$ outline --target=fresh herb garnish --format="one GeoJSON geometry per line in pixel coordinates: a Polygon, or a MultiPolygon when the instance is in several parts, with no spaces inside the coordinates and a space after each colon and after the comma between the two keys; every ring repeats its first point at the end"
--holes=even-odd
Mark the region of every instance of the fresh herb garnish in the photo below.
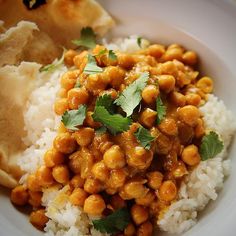
{"type": "Polygon", "coordinates": [[[125,229],[128,224],[129,224],[131,220],[129,212],[127,208],[122,208],[120,209],[119,209],[110,215],[107,216],[107,217],[97,220],[93,220],[92,222],[95,229],[103,233],[107,233],[112,234],[116,233],[125,229]]]}
{"type": "Polygon", "coordinates": [[[134,134],[134,135],[139,143],[140,143],[143,148],[144,146],[144,148],[149,150],[151,147],[151,142],[155,140],[155,136],[154,138],[150,133],[149,130],[148,130],[141,126],[142,127],[139,127],[137,131],[134,134]]]}
{"type": "Polygon", "coordinates": [[[134,109],[137,107],[141,100],[141,92],[144,88],[146,85],[149,78],[149,73],[147,72],[143,72],[145,73],[142,73],[138,79],[137,79],[125,89],[115,101],[115,104],[119,105],[127,115],[128,116],[132,115],[134,109]]]}
{"type": "Polygon", "coordinates": [[[138,37],[137,39],[137,43],[140,48],[143,47],[141,45],[142,41],[142,37],[138,37]]]}
{"type": "Polygon", "coordinates": [[[95,132],[97,135],[101,135],[107,132],[107,128],[103,126],[95,130],[95,132]]]}
{"type": "Polygon", "coordinates": [[[202,140],[200,147],[200,154],[202,161],[208,160],[213,158],[223,150],[224,146],[223,142],[220,140],[219,136],[216,132],[212,131],[211,132],[203,137],[202,140]]]}
{"type": "Polygon", "coordinates": [[[113,115],[109,113],[107,109],[103,106],[95,106],[94,112],[92,116],[94,120],[95,121],[100,122],[114,135],[116,135],[118,133],[123,132],[128,130],[130,125],[132,122],[133,121],[129,118],[124,117],[119,114],[115,114],[113,115]]]}
{"type": "Polygon", "coordinates": [[[51,72],[51,73],[55,71],[56,69],[62,65],[64,61],[64,57],[66,49],[64,47],[63,52],[63,53],[60,59],[58,59],[54,60],[54,62],[45,66],[41,67],[39,71],[42,72],[51,72]]]}
{"type": "Polygon", "coordinates": [[[165,117],[166,113],[166,107],[163,103],[160,96],[158,96],[156,100],[156,104],[157,118],[157,124],[159,125],[164,117],[165,117]]]}
{"type": "Polygon", "coordinates": [[[108,58],[113,61],[116,61],[117,60],[117,56],[113,50],[110,50],[104,49],[102,50],[97,54],[93,56],[101,56],[107,53],[108,53],[108,58]]]}
{"type": "Polygon", "coordinates": [[[113,100],[111,96],[107,94],[104,94],[104,95],[97,98],[96,102],[96,106],[102,106],[110,113],[114,113],[114,107],[113,100]]]}
{"type": "Polygon", "coordinates": [[[80,105],[82,106],[79,106],[78,110],[73,110],[67,111],[62,115],[62,119],[61,120],[63,124],[64,124],[67,129],[72,130],[78,130],[77,126],[82,125],[86,116],[86,111],[87,107],[84,105],[80,105]]]}
{"type": "Polygon", "coordinates": [[[117,60],[117,56],[114,52],[113,50],[109,50],[108,54],[108,58],[112,61],[116,61],[117,60]]]}
{"type": "Polygon", "coordinates": [[[81,31],[80,39],[74,40],[72,40],[72,44],[73,42],[76,46],[80,46],[92,49],[93,48],[96,46],[96,41],[95,43],[96,37],[96,36],[92,28],[90,27],[85,27],[87,28],[83,28],[81,31]]]}
{"type": "Polygon", "coordinates": [[[83,72],[86,74],[95,74],[100,73],[104,70],[101,67],[97,66],[97,64],[96,60],[94,56],[90,54],[89,53],[87,57],[88,61],[85,67],[83,72]]]}
{"type": "Polygon", "coordinates": [[[23,0],[24,5],[30,10],[35,9],[42,5],[46,3],[46,0],[23,0]]]}

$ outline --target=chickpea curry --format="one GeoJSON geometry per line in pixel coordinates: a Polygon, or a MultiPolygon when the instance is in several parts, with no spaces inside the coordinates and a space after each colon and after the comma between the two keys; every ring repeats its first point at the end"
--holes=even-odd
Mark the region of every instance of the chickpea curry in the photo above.
{"type": "Polygon", "coordinates": [[[11,195],[11,201],[15,204],[21,206],[29,204],[34,208],[30,216],[30,222],[39,229],[43,229],[48,219],[41,204],[42,193],[43,189],[56,185],[69,186],[68,196],[71,204],[81,207],[89,216],[102,217],[93,221],[94,227],[98,230],[112,234],[129,236],[136,235],[148,236],[152,235],[156,220],[161,218],[172,202],[177,200],[181,182],[189,172],[199,164],[202,158],[200,151],[201,142],[206,133],[201,113],[198,108],[205,103],[207,96],[213,89],[212,79],[208,77],[201,77],[196,69],[197,61],[197,56],[195,52],[186,50],[177,44],[172,44],[167,47],[157,44],[153,44],[132,54],[109,50],[105,46],[97,45],[91,50],[68,50],[64,55],[64,62],[69,69],[62,77],[60,81],[61,85],[54,108],[56,114],[63,117],[52,147],[44,154],[44,164],[35,173],[28,176],[26,185],[20,185],[13,189],[11,195]],[[111,221],[110,228],[104,229],[101,225],[109,225],[111,221]]]}

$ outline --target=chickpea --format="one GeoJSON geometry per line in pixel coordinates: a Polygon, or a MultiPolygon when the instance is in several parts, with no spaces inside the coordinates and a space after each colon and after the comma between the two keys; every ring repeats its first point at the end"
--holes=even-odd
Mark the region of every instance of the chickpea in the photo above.
{"type": "Polygon", "coordinates": [[[87,88],[82,87],[80,88],[72,88],[72,89],[68,91],[67,97],[68,101],[68,105],[70,109],[78,109],[79,105],[86,104],[88,103],[89,98],[89,94],[86,89],[87,88]]]}
{"type": "Polygon", "coordinates": [[[197,122],[200,117],[200,112],[197,107],[190,105],[189,105],[182,107],[177,110],[178,118],[185,123],[190,126],[193,127],[197,125],[197,122]]]}
{"type": "Polygon", "coordinates": [[[92,194],[94,194],[102,191],[103,188],[100,181],[96,179],[91,178],[87,178],[85,181],[84,186],[84,190],[89,193],[92,194]]]}
{"type": "Polygon", "coordinates": [[[109,176],[109,170],[106,166],[103,161],[99,161],[101,162],[98,162],[93,166],[91,171],[94,177],[99,180],[103,182],[106,182],[104,181],[108,180],[109,176]]]}
{"type": "Polygon", "coordinates": [[[46,226],[46,222],[47,223],[49,219],[48,218],[45,214],[45,210],[44,209],[40,209],[40,210],[35,211],[30,214],[30,219],[29,219],[32,225],[40,230],[44,230],[42,229],[46,226]]]}
{"type": "Polygon", "coordinates": [[[204,133],[205,135],[205,130],[203,120],[200,118],[199,117],[197,124],[195,128],[195,136],[196,138],[200,138],[203,137],[204,133]]]}
{"type": "Polygon", "coordinates": [[[154,200],[156,196],[155,193],[149,190],[146,194],[145,196],[138,198],[135,199],[136,204],[144,206],[149,206],[154,200]]]}
{"type": "Polygon", "coordinates": [[[158,76],[158,82],[160,90],[165,91],[163,92],[168,93],[172,91],[173,89],[174,91],[175,85],[175,80],[174,76],[170,75],[162,75],[158,76]]]}
{"type": "Polygon", "coordinates": [[[30,191],[36,191],[34,192],[41,191],[41,188],[35,175],[36,174],[32,174],[28,176],[27,181],[27,186],[30,191]]]}
{"type": "Polygon", "coordinates": [[[167,202],[171,201],[175,199],[177,195],[177,190],[176,186],[173,181],[169,180],[165,181],[164,181],[160,187],[159,192],[159,196],[160,200],[167,201],[167,202]]]}
{"type": "Polygon", "coordinates": [[[81,172],[81,168],[82,158],[81,151],[77,151],[75,152],[69,156],[69,167],[72,172],[76,174],[79,174],[81,172]]]}
{"type": "Polygon", "coordinates": [[[140,118],[139,120],[142,125],[148,128],[150,128],[155,124],[157,115],[157,112],[149,108],[145,108],[145,110],[141,112],[140,118]]]}
{"type": "Polygon", "coordinates": [[[69,154],[75,151],[77,145],[75,139],[68,133],[59,133],[54,140],[53,145],[56,150],[62,153],[69,154]]]}
{"type": "Polygon", "coordinates": [[[174,58],[173,62],[176,66],[178,70],[184,72],[185,71],[185,67],[184,63],[183,63],[178,60],[175,60],[174,58]]]}
{"type": "Polygon", "coordinates": [[[125,182],[127,175],[126,171],[123,169],[113,169],[110,173],[110,178],[108,182],[108,183],[110,187],[119,188],[123,186],[125,182]]]}
{"type": "Polygon", "coordinates": [[[171,75],[175,77],[177,76],[178,72],[177,66],[176,66],[174,62],[170,61],[168,61],[166,62],[161,64],[160,66],[161,74],[164,75],[171,75]]]}
{"type": "Polygon", "coordinates": [[[114,143],[109,141],[105,141],[105,142],[100,144],[99,147],[100,152],[103,154],[110,148],[112,147],[114,143]]]}
{"type": "Polygon", "coordinates": [[[84,212],[90,215],[98,215],[98,216],[102,214],[102,213],[106,207],[106,205],[103,199],[100,195],[96,194],[92,194],[94,195],[91,195],[85,200],[84,205],[84,212]]]}
{"type": "Polygon", "coordinates": [[[88,75],[87,79],[86,88],[87,90],[91,92],[95,95],[98,95],[101,91],[105,90],[109,82],[110,82],[109,79],[106,74],[103,74],[100,73],[96,74],[92,74],[88,75]]]}
{"type": "Polygon", "coordinates": [[[204,76],[206,77],[203,77],[197,81],[196,86],[205,93],[211,93],[213,90],[213,82],[211,78],[204,76]]]}
{"type": "Polygon", "coordinates": [[[84,205],[84,203],[87,197],[88,197],[88,193],[87,193],[81,188],[76,188],[72,193],[69,198],[70,201],[73,205],[83,207],[84,205]]]}
{"type": "Polygon", "coordinates": [[[75,66],[79,69],[80,69],[81,73],[83,71],[85,66],[86,66],[87,62],[87,59],[88,51],[84,50],[86,51],[83,51],[79,54],[74,57],[73,60],[75,66]]]}
{"type": "Polygon", "coordinates": [[[135,198],[140,198],[144,196],[145,196],[148,191],[148,189],[144,186],[145,180],[133,180],[131,179],[124,185],[123,190],[126,195],[127,193],[127,197],[128,195],[130,199],[135,198]]]}
{"type": "Polygon", "coordinates": [[[72,71],[67,71],[61,78],[61,87],[67,90],[67,91],[73,88],[74,88],[76,81],[80,73],[79,70],[74,70],[72,71]]]}
{"type": "Polygon", "coordinates": [[[110,202],[110,203],[115,210],[122,208],[124,208],[126,205],[125,199],[124,201],[118,194],[116,194],[112,196],[110,202]]]}
{"type": "Polygon", "coordinates": [[[82,188],[84,185],[85,180],[80,177],[82,176],[78,175],[76,175],[71,179],[70,183],[70,187],[71,186],[74,188],[82,188]]]}
{"type": "Polygon", "coordinates": [[[164,177],[162,173],[158,171],[153,171],[155,172],[148,172],[146,175],[148,179],[148,182],[147,183],[149,187],[155,190],[159,189],[159,188],[161,185],[164,177]]]}
{"type": "Polygon", "coordinates": [[[174,44],[170,44],[167,49],[168,50],[176,48],[181,49],[183,50],[182,46],[176,43],[172,43],[174,44]]]}
{"type": "Polygon", "coordinates": [[[88,111],[86,115],[85,122],[86,124],[92,128],[98,128],[102,125],[98,122],[95,122],[92,116],[93,116],[93,112],[92,111],[88,111]]]}
{"type": "Polygon", "coordinates": [[[163,61],[171,61],[175,59],[180,61],[182,60],[183,52],[182,48],[178,47],[174,47],[176,48],[168,48],[166,52],[165,53],[162,58],[165,60],[163,61]]]}
{"type": "Polygon", "coordinates": [[[64,155],[56,150],[57,149],[54,148],[50,149],[46,152],[44,156],[44,160],[45,166],[50,168],[63,163],[64,161],[64,155]]]}
{"type": "Polygon", "coordinates": [[[151,223],[152,222],[147,221],[145,222],[139,226],[137,232],[137,236],[151,236],[153,232],[153,227],[151,223]]]}
{"type": "Polygon", "coordinates": [[[118,56],[118,65],[123,68],[126,69],[130,69],[134,66],[135,60],[133,56],[128,54],[120,54],[116,55],[118,56]]]}
{"type": "Polygon", "coordinates": [[[201,102],[201,96],[197,94],[193,93],[190,93],[186,95],[186,101],[188,105],[199,106],[201,102]]]}
{"type": "Polygon", "coordinates": [[[125,156],[123,152],[119,146],[118,145],[114,145],[106,151],[103,156],[104,162],[107,167],[111,169],[121,168],[125,166],[126,162],[125,160],[125,156]]]}
{"type": "Polygon", "coordinates": [[[29,201],[28,201],[31,206],[36,207],[36,208],[41,206],[42,192],[35,192],[29,191],[29,201]]]}
{"type": "Polygon", "coordinates": [[[40,186],[45,187],[47,187],[53,184],[54,180],[53,181],[52,171],[51,169],[45,166],[41,166],[36,172],[36,177],[40,186]]]}
{"type": "Polygon", "coordinates": [[[26,205],[28,201],[29,195],[27,191],[26,187],[25,187],[22,185],[18,185],[18,186],[14,188],[11,192],[11,194],[10,198],[12,203],[16,205],[21,206],[26,205]]]}
{"type": "Polygon", "coordinates": [[[161,123],[159,126],[160,131],[167,135],[174,136],[176,136],[178,132],[178,130],[175,120],[171,118],[165,118],[161,123]]]}
{"type": "Polygon", "coordinates": [[[70,67],[74,65],[74,60],[73,62],[74,57],[79,53],[76,51],[71,49],[67,51],[66,51],[64,55],[64,63],[68,66],[70,67]]]}
{"type": "Polygon", "coordinates": [[[120,84],[122,84],[124,80],[125,76],[125,70],[124,70],[121,68],[114,66],[108,66],[110,67],[106,67],[104,71],[104,74],[109,77],[109,80],[112,87],[116,89],[119,89],[120,84]]]}
{"type": "Polygon", "coordinates": [[[93,139],[95,135],[95,133],[94,129],[87,127],[83,128],[82,128],[77,131],[76,130],[73,134],[73,138],[74,137],[78,144],[79,145],[85,147],[92,143],[93,139]]]}
{"type": "Polygon", "coordinates": [[[128,154],[127,162],[129,166],[136,168],[140,170],[144,170],[148,168],[150,165],[153,159],[153,152],[150,151],[143,148],[144,147],[136,146],[135,148],[131,150],[128,154]]]}
{"type": "Polygon", "coordinates": [[[81,177],[85,179],[86,178],[91,175],[91,171],[92,167],[94,164],[94,158],[93,156],[88,149],[84,148],[82,148],[81,151],[81,156],[84,158],[81,158],[81,177]]]}
{"type": "Polygon", "coordinates": [[[129,225],[124,229],[124,236],[134,236],[136,232],[135,227],[132,223],[127,224],[129,225]]]}
{"type": "Polygon", "coordinates": [[[118,93],[115,89],[111,88],[112,89],[105,90],[100,93],[99,96],[102,96],[106,94],[106,95],[111,96],[111,97],[114,101],[118,96],[118,93]]]}
{"type": "Polygon", "coordinates": [[[57,99],[55,102],[54,107],[54,112],[58,115],[63,115],[65,111],[67,111],[69,108],[68,102],[67,98],[59,98],[61,99],[57,99]]]}
{"type": "Polygon", "coordinates": [[[197,62],[197,54],[193,51],[188,51],[184,53],[182,58],[184,62],[185,63],[189,65],[195,65],[197,62]]]}
{"type": "Polygon", "coordinates": [[[68,167],[65,165],[58,165],[53,168],[52,173],[53,177],[58,183],[65,184],[69,181],[70,176],[68,167]]]}
{"type": "Polygon", "coordinates": [[[165,52],[165,47],[162,45],[156,44],[152,44],[154,45],[149,46],[147,50],[148,55],[152,56],[156,58],[160,58],[165,52]]]}
{"type": "Polygon", "coordinates": [[[173,174],[174,178],[178,179],[176,178],[180,178],[187,174],[188,174],[188,172],[186,166],[182,161],[178,161],[178,164],[177,165],[172,172],[172,176],[173,174]]]}
{"type": "Polygon", "coordinates": [[[184,148],[184,149],[181,155],[181,158],[187,165],[192,166],[199,164],[201,159],[199,154],[197,146],[196,146],[192,144],[193,145],[190,145],[184,148]]]}
{"type": "Polygon", "coordinates": [[[131,209],[131,216],[136,225],[139,225],[143,223],[147,220],[148,220],[149,217],[148,210],[144,207],[140,205],[134,204],[131,209]]]}
{"type": "Polygon", "coordinates": [[[145,103],[150,104],[154,103],[156,100],[159,94],[159,91],[157,87],[153,85],[147,85],[142,92],[142,99],[143,99],[145,103]]]}
{"type": "Polygon", "coordinates": [[[174,91],[175,92],[170,93],[170,101],[175,105],[179,107],[181,107],[185,106],[186,102],[186,97],[182,94],[178,92],[174,91]]]}

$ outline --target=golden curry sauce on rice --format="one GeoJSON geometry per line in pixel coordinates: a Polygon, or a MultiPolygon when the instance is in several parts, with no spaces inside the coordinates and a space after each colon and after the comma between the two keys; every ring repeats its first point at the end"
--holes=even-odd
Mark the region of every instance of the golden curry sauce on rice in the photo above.
{"type": "Polygon", "coordinates": [[[184,177],[204,159],[204,152],[200,150],[204,138],[211,135],[218,139],[218,135],[213,132],[207,135],[202,117],[198,107],[205,103],[207,96],[213,89],[213,81],[208,77],[199,77],[199,73],[196,69],[197,61],[197,56],[195,52],[186,50],[177,44],[173,44],[167,47],[158,44],[154,44],[133,54],[109,50],[105,46],[97,45],[92,49],[83,51],[69,50],[64,54],[64,63],[68,66],[68,70],[60,80],[61,88],[58,93],[58,98],[55,102],[54,109],[56,114],[62,116],[62,121],[52,147],[44,154],[44,164],[35,173],[28,176],[26,186],[20,185],[13,189],[11,195],[11,201],[16,205],[22,206],[28,204],[32,206],[33,210],[30,216],[30,222],[39,229],[43,229],[48,220],[44,209],[41,205],[42,189],[55,185],[69,186],[68,196],[71,204],[80,207],[89,215],[101,218],[93,221],[94,227],[101,232],[129,236],[136,235],[148,236],[152,234],[156,219],[161,218],[172,202],[178,199],[178,190],[184,177]],[[107,227],[110,219],[113,226],[107,227]]]}

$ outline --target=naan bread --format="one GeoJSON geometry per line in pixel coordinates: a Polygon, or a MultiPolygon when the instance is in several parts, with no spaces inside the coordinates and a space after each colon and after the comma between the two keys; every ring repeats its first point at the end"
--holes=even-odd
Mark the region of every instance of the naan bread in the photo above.
{"type": "Polygon", "coordinates": [[[34,63],[27,62],[23,62],[18,66],[5,66],[0,69],[0,130],[0,184],[7,187],[12,188],[16,185],[19,178],[22,174],[22,172],[17,164],[17,158],[20,158],[20,154],[25,148],[22,142],[22,137],[25,136],[23,112],[29,95],[34,87],[34,82],[38,73],[38,71],[41,65],[34,63]]]}
{"type": "Polygon", "coordinates": [[[47,3],[42,5],[36,9],[28,10],[24,5],[22,0],[0,0],[0,20],[3,20],[5,23],[7,28],[11,27],[21,20],[27,20],[35,22],[38,26],[41,31],[47,33],[53,40],[58,45],[62,45],[68,48],[75,47],[70,41],[79,37],[81,29],[88,26],[92,27],[94,31],[100,35],[102,35],[108,31],[114,24],[113,20],[110,16],[96,1],[92,0],[48,0],[47,3]]]}

